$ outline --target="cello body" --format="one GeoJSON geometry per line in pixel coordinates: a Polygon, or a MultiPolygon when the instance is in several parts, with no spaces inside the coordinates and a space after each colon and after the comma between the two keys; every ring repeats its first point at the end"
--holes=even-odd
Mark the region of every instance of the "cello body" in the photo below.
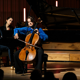
{"type": "MultiPolygon", "coordinates": [[[[19,58],[20,60],[25,62],[25,61],[29,62],[33,62],[35,60],[36,56],[36,51],[35,47],[31,46],[30,45],[26,43],[24,48],[22,48],[19,54],[19,58]]],[[[30,43],[30,44],[34,45],[38,42],[39,38],[39,35],[35,33],[34,34],[32,40],[30,43]]],[[[25,39],[25,42],[29,42],[30,39],[32,35],[32,33],[31,33],[27,35],[25,39]]]]}

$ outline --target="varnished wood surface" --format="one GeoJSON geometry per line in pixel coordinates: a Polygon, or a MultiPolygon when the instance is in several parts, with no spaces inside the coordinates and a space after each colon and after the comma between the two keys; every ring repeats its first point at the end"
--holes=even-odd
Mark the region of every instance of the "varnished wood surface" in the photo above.
{"type": "Polygon", "coordinates": [[[43,49],[47,49],[58,50],[80,50],[80,42],[47,42],[47,43],[42,45],[43,49]]]}
{"type": "MultiPolygon", "coordinates": [[[[80,80],[80,63],[64,62],[47,62],[47,71],[49,71],[53,72],[53,73],[57,79],[58,78],[60,79],[58,80],[62,80],[63,77],[65,73],[70,72],[72,72],[76,74],[78,80],[80,80]]],[[[25,76],[20,75],[22,74],[15,74],[15,71],[10,69],[10,67],[2,67],[0,68],[4,70],[4,80],[30,80],[31,72],[33,70],[28,70],[26,74],[25,75],[25,76]]],[[[29,69],[35,69],[33,67],[29,67],[29,69]]],[[[44,74],[42,74],[42,77],[44,77],[44,74]]],[[[31,63],[31,65],[32,65],[32,64],[31,63]]]]}
{"type": "MultiPolygon", "coordinates": [[[[58,80],[62,80],[62,79],[65,73],[70,72],[71,72],[75,73],[78,79],[79,80],[80,80],[80,62],[47,62],[47,69],[46,67],[47,71],[49,71],[53,72],[53,73],[57,79],[58,78],[60,79],[58,80]]],[[[10,67],[3,67],[3,66],[0,68],[4,70],[4,80],[30,80],[30,78],[32,70],[27,70],[27,74],[26,72],[25,76],[20,76],[23,74],[17,74],[16,75],[15,70],[11,70],[10,67]]],[[[64,54],[63,55],[71,53],[72,54],[76,54],[77,56],[77,53],[79,57],[80,51],[44,51],[45,53],[58,55],[57,60],[59,58],[60,54],[64,54]]],[[[27,68],[28,66],[28,69],[34,69],[32,64],[28,64],[27,68]]],[[[42,77],[44,77],[44,71],[42,71],[42,77]]],[[[42,66],[43,67],[44,67],[44,62],[42,66]]],[[[61,56],[62,59],[64,57],[62,56],[61,56]]],[[[65,57],[66,57],[68,56],[63,56],[65,57]]],[[[43,69],[45,68],[41,68],[43,69]]]]}
{"type": "Polygon", "coordinates": [[[48,56],[48,60],[52,60],[53,62],[53,60],[60,61],[80,61],[80,51],[44,51],[44,54],[45,52],[48,56]]]}

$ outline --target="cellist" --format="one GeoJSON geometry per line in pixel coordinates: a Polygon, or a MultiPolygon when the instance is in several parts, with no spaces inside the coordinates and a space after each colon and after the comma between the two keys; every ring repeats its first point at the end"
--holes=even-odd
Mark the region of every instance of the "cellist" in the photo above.
{"type": "MultiPolygon", "coordinates": [[[[14,39],[18,39],[20,34],[27,35],[28,35],[28,34],[33,32],[33,28],[35,24],[35,21],[33,17],[32,16],[28,16],[27,20],[28,24],[28,26],[20,28],[15,28],[14,31],[14,39]]],[[[23,69],[24,67],[23,63],[19,58],[19,54],[21,50],[18,50],[18,51],[14,53],[15,69],[15,73],[18,74],[19,74],[23,73],[23,69]]],[[[39,69],[42,70],[42,61],[44,52],[42,48],[36,48],[36,51],[37,55],[36,53],[37,59],[37,63],[35,67],[35,69],[39,69]]],[[[37,34],[38,34],[40,39],[44,41],[47,39],[48,39],[48,35],[42,30],[42,28],[37,29],[39,28],[37,28],[35,29],[37,34]]],[[[27,71],[27,65],[25,71],[26,73],[27,71]]]]}

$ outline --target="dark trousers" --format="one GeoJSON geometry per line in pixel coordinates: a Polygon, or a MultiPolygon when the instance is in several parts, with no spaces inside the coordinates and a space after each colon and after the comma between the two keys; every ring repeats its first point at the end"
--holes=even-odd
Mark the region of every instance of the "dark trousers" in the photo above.
{"type": "MultiPolygon", "coordinates": [[[[14,53],[14,57],[15,67],[15,73],[20,72],[20,71],[23,72],[24,68],[24,64],[23,63],[19,58],[19,52],[22,50],[18,50],[18,51],[14,53]]],[[[43,49],[38,48],[37,50],[36,48],[36,60],[37,58],[36,63],[35,69],[39,69],[42,70],[43,55],[44,53],[43,49]]],[[[27,66],[26,69],[27,71],[27,66]]]]}

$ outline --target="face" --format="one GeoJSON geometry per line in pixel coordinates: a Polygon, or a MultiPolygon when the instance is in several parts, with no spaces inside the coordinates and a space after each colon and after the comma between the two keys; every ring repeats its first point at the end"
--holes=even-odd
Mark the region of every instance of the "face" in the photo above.
{"type": "Polygon", "coordinates": [[[32,20],[28,18],[27,20],[28,24],[28,26],[33,26],[34,23],[30,21],[32,20]]]}
{"type": "Polygon", "coordinates": [[[8,18],[10,19],[6,20],[6,22],[9,26],[12,22],[14,20],[12,18],[8,18]]]}

